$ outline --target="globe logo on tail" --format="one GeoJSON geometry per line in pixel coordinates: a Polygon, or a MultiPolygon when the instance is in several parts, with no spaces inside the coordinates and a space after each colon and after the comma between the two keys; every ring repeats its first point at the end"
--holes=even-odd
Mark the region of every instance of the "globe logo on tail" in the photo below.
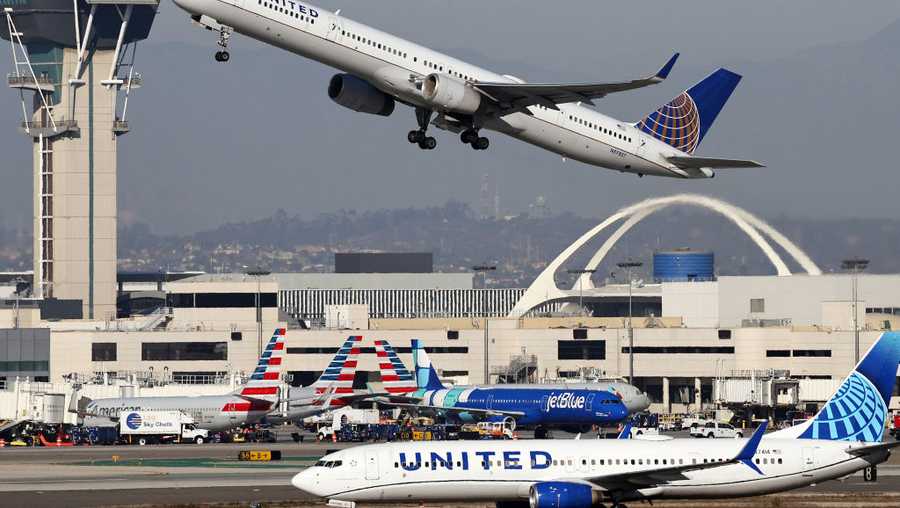
{"type": "Polygon", "coordinates": [[[693,153],[699,143],[701,130],[699,111],[695,102],[687,92],[684,92],[671,101],[646,117],[638,124],[638,128],[644,132],[686,153],[693,153]]]}
{"type": "Polygon", "coordinates": [[[810,439],[823,439],[853,441],[880,442],[883,436],[887,407],[876,387],[863,375],[853,372],[845,381],[834,396],[817,416],[809,427],[800,437],[810,439]]]}

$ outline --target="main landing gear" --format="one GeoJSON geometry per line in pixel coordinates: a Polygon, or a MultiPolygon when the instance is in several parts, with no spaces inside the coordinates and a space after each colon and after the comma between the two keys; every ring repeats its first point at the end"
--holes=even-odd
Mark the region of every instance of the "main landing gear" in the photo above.
{"type": "Polygon", "coordinates": [[[408,133],[408,141],[413,144],[417,144],[422,150],[433,150],[436,146],[436,138],[427,135],[427,128],[430,122],[433,111],[422,108],[415,108],[416,119],[419,126],[419,130],[413,130],[408,133]]]}
{"type": "Polygon", "coordinates": [[[477,130],[473,129],[467,129],[460,134],[460,139],[462,143],[471,145],[474,150],[486,150],[490,145],[488,138],[480,137],[477,130]]]}
{"type": "Polygon", "coordinates": [[[220,62],[228,62],[230,58],[230,53],[226,50],[231,36],[232,28],[222,25],[219,30],[219,39],[217,43],[222,49],[222,50],[216,52],[214,56],[215,61],[220,62]]]}

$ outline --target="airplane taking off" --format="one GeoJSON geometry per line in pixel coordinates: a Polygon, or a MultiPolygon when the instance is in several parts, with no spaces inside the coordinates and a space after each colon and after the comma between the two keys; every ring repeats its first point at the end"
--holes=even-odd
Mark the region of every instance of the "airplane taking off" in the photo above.
{"type": "Polygon", "coordinates": [[[717,168],[747,168],[763,166],[755,161],[693,155],[742,77],[722,68],[636,123],[624,122],[601,114],[587,105],[608,95],[660,83],[667,78],[679,54],[674,55],[657,73],[631,81],[559,84],[531,84],[513,76],[497,74],[351,20],[311,5],[291,0],[189,0],[173,0],[199,24],[219,33],[218,61],[228,61],[227,46],[234,31],[341,70],[327,85],[328,96],[340,105],[359,112],[389,117],[398,102],[413,107],[419,128],[408,132],[407,140],[425,150],[435,149],[437,140],[426,133],[430,125],[459,134],[461,141],[477,150],[488,149],[489,139],[481,135],[482,128],[499,132],[563,156],[589,164],[623,172],[681,178],[713,178],[717,168]]]}
{"type": "Polygon", "coordinates": [[[748,439],[642,441],[627,439],[605,440],[554,440],[419,442],[367,445],[331,453],[293,478],[292,484],[305,492],[352,506],[356,502],[451,502],[488,501],[504,507],[557,508],[624,507],[624,502],[660,499],[730,498],[783,492],[843,477],[867,468],[866,480],[876,480],[875,466],[886,461],[899,442],[882,442],[888,412],[887,405],[895,385],[900,354],[900,332],[884,332],[817,415],[806,422],[765,436],[765,423],[748,439]]]}
{"type": "Polygon", "coordinates": [[[441,415],[451,420],[464,422],[489,421],[506,422],[510,427],[521,426],[565,428],[580,432],[589,429],[594,425],[606,425],[621,422],[628,414],[646,409],[650,403],[649,398],[631,385],[615,381],[573,385],[519,384],[445,387],[441,382],[421,341],[414,338],[411,343],[415,367],[415,382],[389,343],[384,340],[376,341],[376,349],[383,380],[387,380],[385,391],[391,394],[383,404],[415,411],[441,415]]]}

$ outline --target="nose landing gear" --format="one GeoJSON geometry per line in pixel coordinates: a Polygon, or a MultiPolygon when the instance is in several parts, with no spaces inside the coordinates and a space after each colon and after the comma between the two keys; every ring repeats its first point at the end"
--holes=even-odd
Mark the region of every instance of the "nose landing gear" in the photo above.
{"type": "Polygon", "coordinates": [[[228,44],[231,37],[232,29],[229,27],[221,25],[219,29],[219,39],[217,43],[222,49],[216,52],[214,56],[215,61],[220,62],[228,62],[230,58],[230,55],[227,49],[228,44]]]}

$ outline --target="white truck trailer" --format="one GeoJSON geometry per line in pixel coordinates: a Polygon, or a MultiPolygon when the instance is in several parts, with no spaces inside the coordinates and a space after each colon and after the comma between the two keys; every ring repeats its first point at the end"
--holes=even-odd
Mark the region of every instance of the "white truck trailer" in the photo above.
{"type": "Polygon", "coordinates": [[[191,441],[198,444],[202,444],[209,439],[208,430],[196,428],[194,421],[191,417],[179,411],[128,411],[121,414],[119,422],[119,434],[130,443],[142,445],[158,443],[191,441]]]}

